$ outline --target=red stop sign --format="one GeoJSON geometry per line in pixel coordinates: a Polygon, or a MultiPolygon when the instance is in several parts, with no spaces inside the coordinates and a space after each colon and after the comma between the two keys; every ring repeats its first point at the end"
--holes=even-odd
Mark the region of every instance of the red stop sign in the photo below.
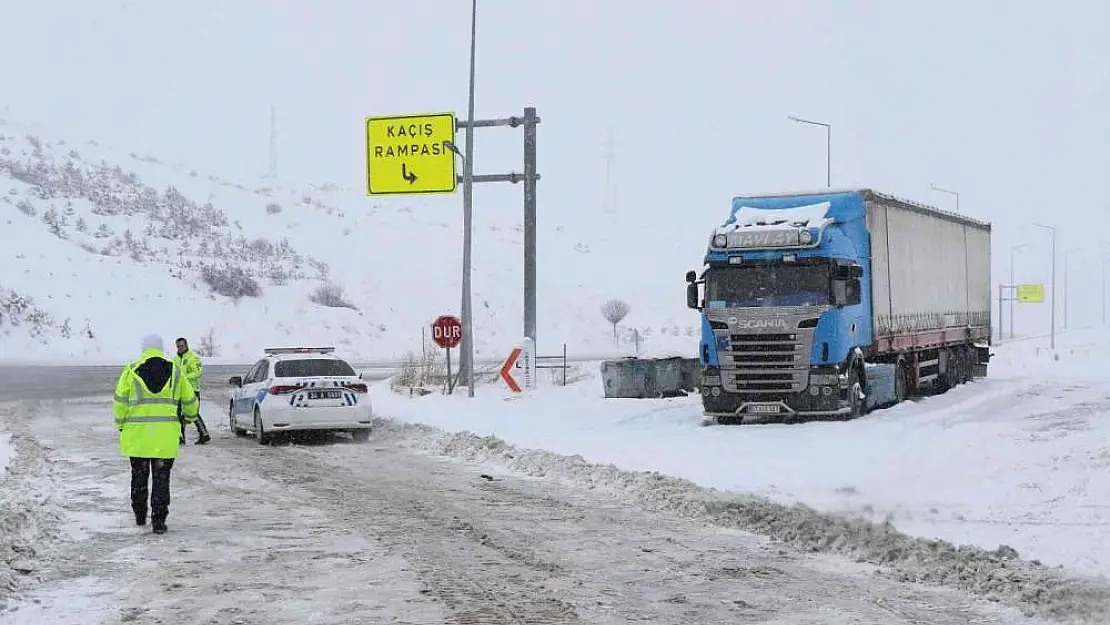
{"type": "Polygon", "coordinates": [[[435,343],[442,348],[449,349],[457,347],[462,339],[462,323],[458,318],[451,315],[442,315],[435,320],[432,324],[432,337],[435,343]]]}

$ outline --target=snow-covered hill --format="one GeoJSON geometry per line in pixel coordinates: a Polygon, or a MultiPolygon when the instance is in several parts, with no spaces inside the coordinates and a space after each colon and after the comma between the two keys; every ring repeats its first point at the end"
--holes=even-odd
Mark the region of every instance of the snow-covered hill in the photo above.
{"type": "MultiPolygon", "coordinates": [[[[324,185],[308,189],[289,189],[269,180],[243,185],[149,156],[117,151],[90,141],[79,145],[48,139],[37,129],[0,119],[0,361],[116,362],[134,356],[138,336],[150,331],[191,337],[193,345],[216,361],[252,361],[265,345],[333,343],[355,360],[393,359],[421,348],[422,330],[436,315],[458,312],[461,253],[461,220],[456,206],[446,209],[413,201],[382,202],[367,198],[361,190],[324,185]]],[[[642,349],[693,352],[695,319],[683,307],[680,279],[667,276],[673,294],[665,303],[650,295],[602,293],[591,277],[604,261],[611,236],[591,228],[561,224],[551,215],[543,228],[538,323],[541,350],[594,354],[633,350],[629,335],[636,329],[642,349]],[[633,311],[622,324],[619,347],[599,308],[611,296],[624,297],[633,311]]],[[[475,334],[477,358],[499,357],[523,332],[520,211],[476,211],[476,245],[474,250],[475,334]]]]}

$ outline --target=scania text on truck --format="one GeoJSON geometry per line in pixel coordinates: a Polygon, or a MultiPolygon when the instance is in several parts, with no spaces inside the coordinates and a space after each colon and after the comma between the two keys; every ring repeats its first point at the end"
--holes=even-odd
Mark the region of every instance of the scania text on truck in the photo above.
{"type": "Polygon", "coordinates": [[[701,394],[705,416],[714,422],[848,418],[930,391],[940,392],[986,374],[991,342],[990,224],[866,189],[735,197],[728,220],[711,232],[702,272],[687,272],[687,306],[700,312],[702,329],[700,342],[701,394]]]}

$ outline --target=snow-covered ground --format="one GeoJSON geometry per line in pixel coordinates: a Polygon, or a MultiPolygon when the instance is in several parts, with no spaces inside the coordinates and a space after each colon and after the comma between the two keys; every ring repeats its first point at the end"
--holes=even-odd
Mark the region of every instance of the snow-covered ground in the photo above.
{"type": "MultiPolygon", "coordinates": [[[[0,361],[115,364],[133,357],[138,336],[154,330],[168,337],[186,336],[214,362],[254,362],[263,347],[292,342],[335,344],[356,361],[392,360],[421,351],[427,325],[440,314],[459,314],[462,229],[457,200],[369,200],[362,189],[327,185],[295,190],[272,180],[237,181],[78,138],[71,143],[35,128],[0,118],[0,361]]],[[[696,265],[699,240],[675,258],[673,274],[644,290],[636,280],[603,280],[621,267],[610,261],[628,238],[612,238],[606,229],[554,212],[544,214],[540,240],[538,332],[544,349],[582,354],[630,353],[636,348],[630,334],[637,330],[643,353],[693,353],[697,318],[684,308],[680,275],[687,265],[696,265]],[[619,326],[619,345],[600,308],[610,297],[626,300],[632,310],[619,326]]],[[[523,335],[521,211],[516,207],[485,206],[476,213],[473,270],[476,355],[480,358],[503,355],[523,335]]]]}
{"type": "MultiPolygon", "coordinates": [[[[375,441],[361,445],[339,440],[269,448],[234,436],[210,413],[215,435],[209,446],[186,448],[174,468],[168,535],[159,536],[134,525],[127,501],[128,476],[100,398],[0,405],[0,426],[11,428],[23,445],[20,471],[0,482],[0,548],[0,622],[9,625],[129,625],[233,623],[243,625],[402,623],[708,623],[761,622],[846,625],[1041,625],[1046,620],[1019,616],[1015,607],[1046,616],[1078,616],[1084,612],[1078,600],[1104,601],[1108,593],[1096,588],[1085,596],[1082,585],[1038,571],[1014,578],[995,567],[966,571],[968,579],[995,579],[992,590],[1009,605],[991,604],[975,594],[903,582],[868,564],[786,548],[757,535],[638,506],[626,498],[557,481],[484,474],[476,468],[410,451],[426,437],[383,422],[375,441]]],[[[798,530],[820,531],[809,521],[798,530]]]]}
{"type": "Polygon", "coordinates": [[[1003,544],[1016,549],[1021,556],[1081,573],[1110,574],[1110,377],[1110,333],[1091,331],[1061,335],[1055,358],[1040,338],[997,347],[989,376],[941,395],[879,411],[853,422],[701,428],[699,398],[632,400],[605,399],[597,374],[564,389],[547,384],[530,395],[514,397],[504,388],[482,388],[474,400],[436,395],[415,399],[380,392],[375,409],[401,421],[430,425],[452,433],[471,432],[480,437],[495,436],[518,450],[472,436],[429,436],[427,448],[438,453],[464,456],[541,475],[604,482],[608,469],[589,470],[577,464],[520,451],[535,448],[632,471],[656,471],[710,488],[758,494],[780,503],[800,502],[824,511],[852,512],[877,521],[887,520],[909,534],[993,549],[1003,544]]]}

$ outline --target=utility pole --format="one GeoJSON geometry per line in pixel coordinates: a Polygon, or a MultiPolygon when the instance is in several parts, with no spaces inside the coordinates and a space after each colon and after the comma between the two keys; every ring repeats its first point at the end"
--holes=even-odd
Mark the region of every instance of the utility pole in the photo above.
{"type": "MultiPolygon", "coordinates": [[[[1010,270],[1009,277],[1010,287],[1016,291],[1017,286],[1015,280],[1015,260],[1017,251],[1031,247],[1031,244],[1019,244],[1021,245],[1012,246],[1010,252],[1010,270]]],[[[1015,296],[1010,302],[1009,313],[1009,317],[1010,337],[1014,339],[1015,333],[1014,311],[1017,299],[1015,296]]],[[[999,313],[1001,319],[1001,309],[999,313]]]]}
{"type": "Polygon", "coordinates": [[[616,148],[615,133],[610,126],[606,139],[603,156],[605,163],[605,184],[603,204],[603,211],[615,218],[619,213],[619,196],[616,175],[616,148]]]}
{"type": "MultiPolygon", "coordinates": [[[[1101,322],[1104,327],[1107,322],[1107,255],[1105,249],[1101,252],[1101,322]]],[[[1101,239],[1100,246],[1110,246],[1110,242],[1101,239]]]]}
{"type": "Polygon", "coordinates": [[[277,177],[277,144],[276,121],[276,109],[274,105],[270,106],[270,133],[269,156],[269,162],[267,178],[274,179],[277,177]]]}
{"type": "Polygon", "coordinates": [[[1055,299],[1056,295],[1056,238],[1057,230],[1055,226],[1039,224],[1033,224],[1034,226],[1046,229],[1051,233],[1051,297],[1050,320],[1050,348],[1054,350],[1056,345],[1055,337],[1056,331],[1056,303],[1055,299]]]}
{"type": "Polygon", "coordinates": [[[1065,330],[1069,328],[1069,309],[1070,291],[1068,286],[1069,282],[1069,258],[1072,253],[1082,251],[1081,248],[1072,248],[1065,251],[1064,266],[1064,315],[1063,326],[1065,330]]]}
{"type": "Polygon", "coordinates": [[[462,326],[462,350],[460,350],[460,373],[465,375],[468,397],[474,398],[474,371],[473,360],[474,354],[471,275],[472,271],[472,227],[474,130],[475,88],[476,16],[477,0],[472,0],[472,18],[470,44],[468,102],[468,122],[466,129],[463,183],[463,209],[464,231],[461,318],[462,326]]]}
{"type": "Polygon", "coordinates": [[[826,130],[826,159],[827,181],[827,187],[831,188],[831,123],[822,122],[799,118],[792,115],[787,119],[800,123],[824,127],[826,130]]]}

